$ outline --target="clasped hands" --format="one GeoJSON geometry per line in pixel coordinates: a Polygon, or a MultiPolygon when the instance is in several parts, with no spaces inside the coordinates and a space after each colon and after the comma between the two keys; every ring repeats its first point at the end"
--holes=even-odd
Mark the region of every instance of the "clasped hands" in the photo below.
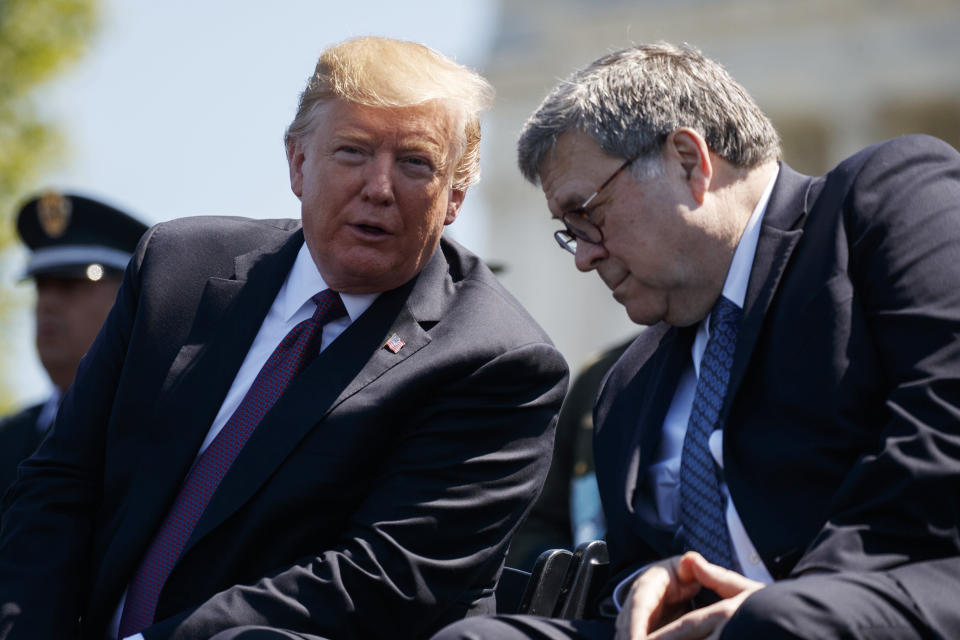
{"type": "Polygon", "coordinates": [[[681,556],[675,556],[652,565],[635,579],[616,622],[616,640],[714,640],[719,638],[724,626],[743,601],[751,594],[764,586],[737,573],[710,563],[696,552],[688,552],[681,556]],[[713,590],[722,600],[707,606],[690,610],[689,601],[704,587],[713,590]]]}

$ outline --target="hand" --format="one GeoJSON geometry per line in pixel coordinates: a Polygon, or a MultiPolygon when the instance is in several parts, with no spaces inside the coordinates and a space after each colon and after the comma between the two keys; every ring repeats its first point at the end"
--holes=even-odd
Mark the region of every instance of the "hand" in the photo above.
{"type": "Polygon", "coordinates": [[[689,610],[689,600],[699,592],[701,585],[695,581],[690,565],[690,561],[685,559],[689,554],[682,556],[675,556],[654,564],[636,578],[633,583],[616,622],[615,640],[642,640],[651,632],[663,625],[679,618],[689,610]]]}
{"type": "Polygon", "coordinates": [[[674,557],[652,566],[635,580],[616,624],[616,640],[660,640],[711,639],[718,638],[725,624],[746,597],[765,585],[708,562],[699,553],[689,552],[679,557],[674,557]],[[723,600],[690,612],[688,602],[704,586],[716,592],[723,600]]]}
{"type": "Polygon", "coordinates": [[[648,640],[717,640],[726,624],[747,597],[766,585],[747,578],[735,572],[707,562],[701,555],[688,553],[680,559],[684,574],[688,569],[692,574],[695,582],[716,592],[722,599],[715,603],[692,611],[662,626],[653,633],[645,636],[648,640]],[[687,557],[691,557],[688,567],[685,563],[687,557]]]}

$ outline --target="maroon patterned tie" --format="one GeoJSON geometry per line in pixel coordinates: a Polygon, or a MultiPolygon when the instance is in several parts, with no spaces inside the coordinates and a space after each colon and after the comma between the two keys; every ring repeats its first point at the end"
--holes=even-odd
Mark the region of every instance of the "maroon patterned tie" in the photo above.
{"type": "Polygon", "coordinates": [[[322,325],[347,313],[339,295],[328,288],[312,298],[318,307],[312,317],[299,323],[281,341],[264,365],[237,409],[189,472],[178,495],[129,585],[119,628],[119,637],[123,638],[141,631],[152,624],[160,593],[200,517],[227,471],[260,421],[283,392],[288,384],[319,352],[322,325]]]}

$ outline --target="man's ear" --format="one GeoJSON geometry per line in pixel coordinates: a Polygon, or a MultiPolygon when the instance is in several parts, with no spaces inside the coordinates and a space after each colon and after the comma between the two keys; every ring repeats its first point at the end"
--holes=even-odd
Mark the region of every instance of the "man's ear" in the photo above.
{"type": "Polygon", "coordinates": [[[701,205],[713,179],[713,168],[709,149],[702,136],[690,128],[682,127],[672,132],[668,137],[666,146],[669,154],[673,155],[680,164],[685,172],[688,185],[695,200],[701,205]]]}
{"type": "Polygon", "coordinates": [[[286,149],[290,178],[291,189],[299,199],[302,195],[303,178],[302,169],[304,161],[304,156],[302,144],[295,137],[287,140],[286,145],[286,149]]]}
{"type": "Polygon", "coordinates": [[[461,189],[451,188],[444,224],[449,225],[456,219],[465,197],[466,190],[461,189]]]}

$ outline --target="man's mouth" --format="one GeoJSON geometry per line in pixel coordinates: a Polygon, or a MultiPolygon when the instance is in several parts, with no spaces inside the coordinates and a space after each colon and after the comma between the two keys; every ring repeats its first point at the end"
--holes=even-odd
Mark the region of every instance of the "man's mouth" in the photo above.
{"type": "Polygon", "coordinates": [[[613,292],[627,279],[628,274],[624,273],[623,275],[618,277],[615,281],[609,281],[604,278],[602,278],[607,285],[609,289],[613,292]]]}
{"type": "Polygon", "coordinates": [[[364,236],[373,238],[388,235],[388,231],[378,225],[362,224],[354,224],[353,227],[364,236]]]}

